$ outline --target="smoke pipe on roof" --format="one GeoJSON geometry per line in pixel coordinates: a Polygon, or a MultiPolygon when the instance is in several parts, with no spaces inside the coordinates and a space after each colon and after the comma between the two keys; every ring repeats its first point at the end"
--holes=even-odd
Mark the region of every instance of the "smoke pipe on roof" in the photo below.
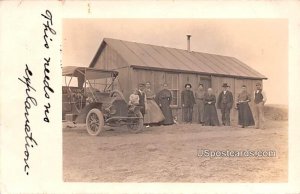
{"type": "Polygon", "coordinates": [[[187,51],[190,52],[190,41],[191,35],[187,34],[189,35],[185,35],[187,36],[187,51]]]}

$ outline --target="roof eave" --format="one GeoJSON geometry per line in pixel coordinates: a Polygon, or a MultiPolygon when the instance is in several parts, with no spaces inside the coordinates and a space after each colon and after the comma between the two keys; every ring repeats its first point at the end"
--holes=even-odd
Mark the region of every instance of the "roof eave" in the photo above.
{"type": "Polygon", "coordinates": [[[244,78],[256,80],[259,79],[263,80],[267,80],[269,78],[265,77],[258,77],[244,76],[232,75],[224,74],[212,73],[196,71],[186,70],[172,69],[164,68],[154,67],[150,67],[135,65],[128,65],[131,67],[137,69],[154,70],[158,71],[160,70],[176,72],[182,72],[194,74],[211,75],[216,76],[229,77],[240,78],[244,78]]]}

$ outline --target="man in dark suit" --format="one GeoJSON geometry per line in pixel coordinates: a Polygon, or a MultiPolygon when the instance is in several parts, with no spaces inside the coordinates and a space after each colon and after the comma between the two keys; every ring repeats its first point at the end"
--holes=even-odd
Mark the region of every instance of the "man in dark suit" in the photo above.
{"type": "Polygon", "coordinates": [[[218,109],[221,109],[222,117],[222,124],[228,126],[230,126],[230,111],[233,105],[233,97],[232,92],[228,91],[229,85],[226,84],[228,83],[223,83],[222,88],[223,86],[223,91],[219,94],[218,98],[218,102],[217,105],[218,109]]]}
{"type": "Polygon", "coordinates": [[[145,84],[141,83],[139,85],[138,94],[139,98],[139,102],[140,110],[143,116],[145,115],[145,97],[146,99],[144,90],[145,88],[145,84]]]}
{"type": "Polygon", "coordinates": [[[191,84],[185,84],[185,90],[182,91],[181,95],[182,109],[183,117],[183,121],[187,123],[192,123],[193,111],[193,107],[195,103],[195,100],[193,91],[191,91],[191,84]]]}

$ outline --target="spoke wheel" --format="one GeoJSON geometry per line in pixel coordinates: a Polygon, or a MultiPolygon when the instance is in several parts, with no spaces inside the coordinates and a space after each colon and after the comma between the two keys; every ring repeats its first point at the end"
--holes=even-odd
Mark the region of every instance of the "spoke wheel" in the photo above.
{"type": "Polygon", "coordinates": [[[87,131],[90,135],[95,136],[99,135],[101,132],[103,128],[104,124],[103,113],[102,115],[101,111],[95,108],[93,109],[91,109],[87,115],[86,119],[87,131]]]}
{"type": "Polygon", "coordinates": [[[130,132],[134,133],[138,133],[139,132],[143,129],[143,116],[141,112],[140,111],[136,111],[136,112],[131,114],[131,115],[128,116],[131,117],[140,117],[136,119],[131,119],[129,120],[130,124],[127,124],[127,126],[130,132]]]}

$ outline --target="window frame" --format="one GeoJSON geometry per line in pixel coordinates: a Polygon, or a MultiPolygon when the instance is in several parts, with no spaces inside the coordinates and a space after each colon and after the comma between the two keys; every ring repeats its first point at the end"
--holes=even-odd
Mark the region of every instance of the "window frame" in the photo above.
{"type": "Polygon", "coordinates": [[[170,104],[170,107],[173,108],[177,108],[179,105],[179,89],[168,89],[171,91],[172,97],[172,103],[174,98],[174,97],[173,93],[174,95],[173,91],[177,91],[176,104],[170,104]]]}
{"type": "Polygon", "coordinates": [[[171,78],[171,82],[169,83],[168,84],[169,87],[168,88],[171,92],[172,96],[172,100],[171,103],[172,103],[174,98],[173,91],[177,91],[176,102],[176,104],[170,104],[170,107],[173,108],[178,108],[179,106],[179,91],[180,93],[179,86],[179,74],[175,73],[166,73],[165,80],[166,82],[167,80],[166,78],[168,74],[171,78]],[[175,86],[173,85],[174,81],[174,79],[177,79],[175,86]],[[174,78],[175,77],[177,78],[174,78]]]}

